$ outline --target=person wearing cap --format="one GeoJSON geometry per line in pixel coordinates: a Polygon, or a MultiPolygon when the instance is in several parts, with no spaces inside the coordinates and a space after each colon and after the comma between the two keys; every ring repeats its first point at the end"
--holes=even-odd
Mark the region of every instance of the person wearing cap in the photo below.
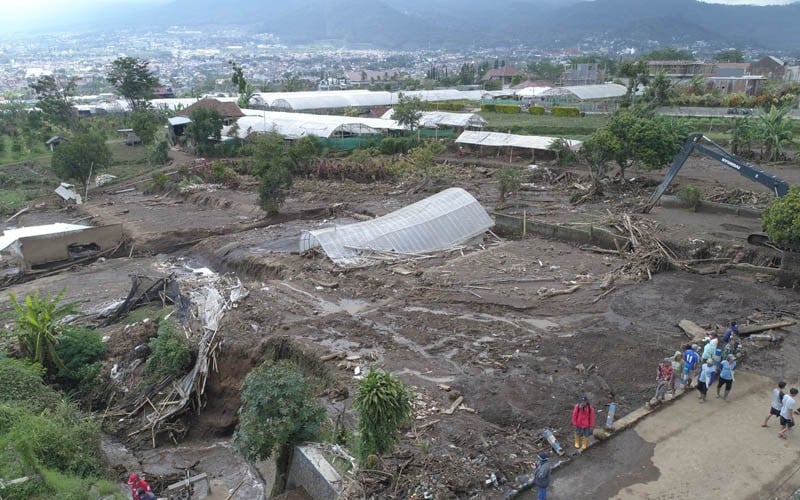
{"type": "Polygon", "coordinates": [[[671,359],[667,357],[660,362],[657,367],[657,374],[656,379],[657,385],[655,398],[660,401],[664,400],[667,388],[670,384],[673,378],[673,371],[671,359]]]}
{"type": "Polygon", "coordinates": [[[681,351],[675,351],[671,361],[671,365],[673,370],[673,375],[669,385],[671,392],[673,396],[675,395],[677,390],[681,384],[681,375],[683,372],[683,356],[681,351]]]}
{"type": "Polygon", "coordinates": [[[572,415],[572,424],[574,428],[574,445],[576,449],[588,449],[589,439],[595,424],[595,410],[591,405],[587,397],[582,395],[578,403],[574,407],[572,415]]]}
{"type": "Polygon", "coordinates": [[[685,351],[684,356],[683,378],[685,379],[685,388],[691,388],[693,375],[696,367],[700,360],[698,352],[700,348],[698,344],[692,344],[690,348],[685,351]]]}
{"type": "Polygon", "coordinates": [[[798,393],[798,389],[794,387],[790,389],[789,394],[784,396],[780,413],[780,421],[782,428],[778,435],[779,437],[784,439],[786,438],[785,433],[795,425],[793,414],[797,405],[796,401],[798,393]]]}
{"type": "Polygon", "coordinates": [[[697,388],[700,393],[699,400],[700,403],[705,403],[708,389],[713,379],[713,374],[715,370],[713,363],[713,360],[709,359],[702,365],[698,381],[697,388]]]}
{"type": "Polygon", "coordinates": [[[736,367],[736,358],[732,355],[728,355],[725,361],[721,361],[719,379],[717,386],[716,392],[718,399],[720,396],[720,391],[723,384],[726,386],[723,399],[727,400],[733,384],[734,378],[734,371],[736,367]]]}
{"type": "Polygon", "coordinates": [[[547,453],[543,451],[537,454],[537,461],[535,465],[534,480],[534,484],[538,489],[538,500],[546,500],[547,490],[549,486],[550,480],[551,467],[547,453]]]}
{"type": "Polygon", "coordinates": [[[145,500],[140,496],[139,491],[142,490],[147,493],[152,493],[152,489],[148,483],[136,473],[132,473],[129,477],[127,483],[131,488],[131,494],[132,500],[145,500]]]}

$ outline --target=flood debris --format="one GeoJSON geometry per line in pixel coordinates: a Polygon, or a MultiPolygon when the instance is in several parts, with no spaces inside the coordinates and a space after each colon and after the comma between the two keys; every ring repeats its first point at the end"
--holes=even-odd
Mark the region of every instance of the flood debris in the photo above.
{"type": "MultiPolygon", "coordinates": [[[[118,424],[131,429],[124,434],[129,439],[144,434],[149,434],[152,447],[156,448],[158,435],[166,434],[176,441],[175,436],[183,436],[187,430],[184,424],[177,421],[176,418],[194,406],[203,407],[207,379],[212,369],[216,371],[221,338],[218,334],[220,322],[225,312],[236,307],[249,294],[236,276],[198,273],[151,278],[139,276],[132,277],[132,286],[127,298],[103,324],[108,324],[122,317],[136,307],[155,301],[176,305],[178,317],[185,334],[196,354],[194,363],[188,373],[177,379],[170,376],[138,393],[134,401],[124,400],[115,406],[106,409],[106,416],[118,419],[118,424]]],[[[130,367],[118,367],[115,380],[122,381],[121,372],[134,369],[138,365],[135,360],[130,367]]]]}

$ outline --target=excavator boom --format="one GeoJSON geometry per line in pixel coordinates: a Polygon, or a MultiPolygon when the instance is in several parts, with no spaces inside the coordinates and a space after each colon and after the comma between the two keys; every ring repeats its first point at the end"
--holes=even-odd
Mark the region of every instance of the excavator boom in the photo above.
{"type": "Polygon", "coordinates": [[[649,212],[664,193],[669,185],[690,156],[692,152],[697,151],[720,162],[726,166],[735,170],[740,174],[767,187],[778,197],[786,196],[790,188],[786,181],[747,162],[728,152],[720,146],[701,134],[691,134],[687,138],[678,154],[677,154],[664,178],[648,201],[640,210],[643,214],[649,212]]]}

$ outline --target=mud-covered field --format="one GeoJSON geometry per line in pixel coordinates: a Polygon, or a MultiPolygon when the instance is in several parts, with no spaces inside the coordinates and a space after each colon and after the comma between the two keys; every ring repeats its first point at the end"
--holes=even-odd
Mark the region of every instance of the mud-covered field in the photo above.
{"type": "MultiPolygon", "coordinates": [[[[280,216],[263,220],[253,193],[218,190],[183,197],[132,192],[114,194],[114,187],[95,193],[80,210],[98,224],[122,222],[131,240],[129,256],[106,260],[3,290],[0,295],[65,290],[86,312],[127,295],[130,274],[163,275],[174,260],[236,274],[251,292],[243,304],[225,315],[218,371],[209,378],[206,406],[189,420],[192,441],[230,436],[235,425],[241,379],[276,346],[300,354],[327,389],[320,396],[332,417],[343,411],[348,425],[355,426],[351,403],[356,373],[374,367],[392,371],[416,390],[415,418],[392,457],[384,457],[381,474],[361,475],[355,493],[402,499],[428,492],[436,498],[499,497],[503,488],[485,489],[488,474],[511,479],[528,470],[542,444],[538,434],[548,426],[563,440],[570,434],[570,411],[580,394],[587,394],[604,417],[607,404],[616,402],[618,416],[639,407],[653,395],[656,363],[689,340],[676,325],[683,318],[705,325],[757,322],[798,314],[797,290],[776,287],[772,276],[729,269],[725,272],[653,271],[652,276],[622,272],[627,256],[583,250],[573,244],[534,237],[514,239],[487,234],[481,245],[404,262],[384,262],[358,269],[339,269],[321,254],[299,255],[297,242],[301,231],[384,214],[429,195],[405,185],[302,180],[296,184],[280,216]],[[342,356],[323,362],[319,357],[335,353],[342,356]],[[460,396],[464,403],[449,411],[460,396]]],[[[586,182],[578,172],[536,178],[536,190],[519,192],[500,203],[492,166],[466,163],[449,185],[466,188],[486,207],[539,220],[589,226],[619,215],[645,200],[659,175],[608,186],[603,197],[575,206],[568,201],[575,186],[586,182]]],[[[656,206],[651,214],[632,216],[655,237],[674,246],[680,260],[730,258],[763,265],[774,259],[774,251],[747,246],[746,235],[759,230],[758,219],[656,206]]],[[[783,333],[786,339],[780,346],[749,346],[746,366],[770,376],[800,379],[800,369],[792,361],[800,351],[796,328],[783,333]]],[[[690,160],[675,184],[697,184],[708,192],[740,189],[763,193],[758,186],[711,162],[690,160]]],[[[112,332],[110,355],[116,362],[155,332],[142,328],[112,332]]],[[[793,183],[800,181],[796,165],[769,169],[793,183]]],[[[65,221],[59,211],[49,211],[24,217],[65,221]]]]}

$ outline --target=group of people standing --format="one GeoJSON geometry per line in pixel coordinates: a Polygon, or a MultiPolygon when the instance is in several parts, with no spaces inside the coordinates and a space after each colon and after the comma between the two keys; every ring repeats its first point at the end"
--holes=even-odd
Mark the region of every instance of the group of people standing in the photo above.
{"type": "Polygon", "coordinates": [[[677,350],[672,357],[664,358],[657,367],[656,378],[657,387],[655,396],[657,400],[664,401],[668,388],[674,396],[679,388],[696,388],[700,393],[698,397],[701,404],[706,402],[708,392],[716,381],[716,396],[727,400],[733,387],[736,357],[732,352],[739,352],[738,325],[732,320],[721,341],[715,333],[711,333],[709,341],[702,350],[698,344],[693,344],[683,352],[677,350]],[[697,385],[691,385],[697,375],[697,385]],[[724,386],[724,394],[720,394],[724,386]]]}

